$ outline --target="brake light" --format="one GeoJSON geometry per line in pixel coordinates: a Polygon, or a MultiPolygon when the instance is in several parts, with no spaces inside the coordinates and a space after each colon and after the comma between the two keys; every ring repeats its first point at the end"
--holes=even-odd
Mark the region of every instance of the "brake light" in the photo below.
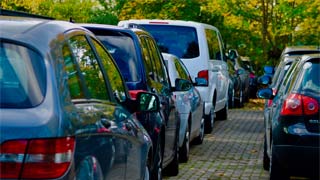
{"type": "Polygon", "coordinates": [[[318,101],[310,97],[299,94],[290,94],[284,102],[283,106],[280,113],[282,115],[295,115],[299,116],[306,115],[310,115],[318,113],[319,109],[318,101]]]}
{"type": "Polygon", "coordinates": [[[207,80],[209,83],[208,78],[208,70],[203,70],[198,72],[198,76],[199,78],[203,78],[207,80]]]}
{"type": "Polygon", "coordinates": [[[19,178],[19,174],[21,170],[25,152],[26,150],[27,145],[27,141],[25,140],[19,140],[15,141],[9,141],[0,146],[0,179],[5,178],[11,179],[11,178],[15,179],[19,178]]]}
{"type": "Polygon", "coordinates": [[[156,21],[153,21],[149,22],[149,24],[170,24],[167,22],[156,21]]]}
{"type": "Polygon", "coordinates": [[[8,141],[1,145],[0,159],[0,163],[1,169],[0,178],[12,178],[35,179],[44,179],[57,178],[62,176],[68,169],[72,160],[75,144],[74,138],[70,137],[63,137],[65,138],[47,139],[21,140],[8,141]]]}

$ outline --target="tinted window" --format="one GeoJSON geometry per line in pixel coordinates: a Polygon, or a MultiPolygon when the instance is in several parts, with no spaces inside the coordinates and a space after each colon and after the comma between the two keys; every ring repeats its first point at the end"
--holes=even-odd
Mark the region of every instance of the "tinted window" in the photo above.
{"type": "Polygon", "coordinates": [[[139,71],[139,66],[137,66],[137,61],[136,52],[132,38],[128,36],[112,35],[101,35],[96,37],[100,38],[99,39],[107,49],[112,56],[116,62],[126,82],[138,81],[140,80],[139,71]]]}
{"type": "Polygon", "coordinates": [[[198,39],[196,31],[196,29],[192,27],[177,26],[165,25],[142,25],[146,30],[152,34],[156,41],[159,47],[161,52],[164,52],[173,54],[179,57],[180,58],[194,58],[199,56],[199,50],[198,39]]]}
{"type": "Polygon", "coordinates": [[[312,92],[319,93],[320,91],[320,66],[319,62],[318,62],[312,61],[314,62],[308,62],[304,64],[303,69],[303,76],[302,83],[299,85],[301,86],[303,90],[314,91],[312,92]]]}
{"type": "Polygon", "coordinates": [[[110,83],[113,93],[117,99],[118,100],[121,102],[125,101],[126,97],[125,90],[125,86],[120,73],[117,68],[116,64],[114,63],[112,59],[109,55],[104,49],[97,41],[93,40],[95,46],[99,55],[103,65],[106,73],[107,73],[110,83]]]}
{"type": "Polygon", "coordinates": [[[209,56],[211,60],[222,60],[222,54],[220,50],[219,40],[216,31],[208,29],[205,30],[207,41],[209,53],[209,56]]]}
{"type": "Polygon", "coordinates": [[[33,107],[39,104],[43,101],[45,95],[46,87],[46,74],[44,62],[41,56],[34,51],[26,47],[19,45],[1,41],[0,48],[0,106],[3,108],[24,108],[33,107]]]}
{"type": "Polygon", "coordinates": [[[174,59],[174,63],[176,67],[176,68],[179,78],[186,79],[190,80],[189,79],[189,76],[186,71],[186,70],[183,66],[179,61],[178,59],[174,59]]]}
{"type": "Polygon", "coordinates": [[[68,84],[70,95],[72,99],[84,99],[85,97],[84,91],[82,86],[81,86],[79,74],[79,71],[77,71],[77,68],[71,52],[68,45],[66,44],[65,43],[62,50],[65,64],[65,68],[68,78],[68,84]]]}
{"type": "Polygon", "coordinates": [[[149,53],[151,56],[153,64],[155,67],[154,72],[156,72],[156,78],[157,78],[159,82],[165,83],[169,81],[167,79],[165,65],[163,64],[161,56],[157,48],[157,46],[151,38],[147,38],[146,36],[146,38],[148,45],[149,49],[149,53]]]}
{"type": "Polygon", "coordinates": [[[107,92],[105,84],[103,75],[101,71],[96,57],[88,42],[84,36],[75,36],[70,39],[70,45],[73,53],[76,58],[78,64],[81,72],[81,76],[85,79],[85,84],[88,90],[88,98],[100,99],[104,99],[104,100],[108,99],[107,92]]]}

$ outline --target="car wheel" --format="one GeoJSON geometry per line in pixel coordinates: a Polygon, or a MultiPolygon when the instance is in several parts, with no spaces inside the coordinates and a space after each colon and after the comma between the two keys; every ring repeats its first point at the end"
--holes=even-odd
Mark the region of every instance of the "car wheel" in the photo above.
{"type": "Polygon", "coordinates": [[[235,91],[233,88],[232,91],[230,95],[230,97],[228,97],[229,104],[229,108],[234,108],[235,106],[235,91]]]}
{"type": "Polygon", "coordinates": [[[202,117],[200,127],[199,134],[194,140],[194,144],[198,145],[203,143],[204,135],[204,120],[202,117]]]}
{"type": "Polygon", "coordinates": [[[214,106],[212,106],[212,107],[209,114],[207,116],[206,114],[204,118],[205,120],[205,133],[209,134],[210,133],[212,132],[214,125],[214,106]]]}
{"type": "Polygon", "coordinates": [[[227,120],[228,110],[228,101],[227,101],[224,108],[221,110],[217,112],[217,119],[222,120],[227,120]]]}
{"type": "Polygon", "coordinates": [[[156,154],[154,155],[156,155],[154,163],[153,167],[154,166],[153,170],[152,175],[153,178],[151,179],[158,180],[162,180],[162,162],[163,158],[162,154],[162,148],[161,139],[159,136],[157,148],[156,150],[156,154]]]}
{"type": "Polygon", "coordinates": [[[281,168],[281,167],[273,152],[273,145],[270,146],[272,146],[271,149],[271,155],[269,169],[270,180],[285,180],[289,179],[289,177],[283,168],[281,168]]]}
{"type": "Polygon", "coordinates": [[[151,179],[150,174],[150,163],[148,160],[146,164],[144,178],[142,179],[146,180],[150,180],[151,179]]]}
{"type": "Polygon", "coordinates": [[[183,144],[179,152],[179,158],[180,162],[187,162],[189,158],[190,142],[190,136],[189,125],[187,124],[186,130],[184,138],[183,144]]]}
{"type": "Polygon", "coordinates": [[[238,101],[238,107],[241,108],[244,106],[243,94],[243,90],[241,88],[238,101]]]}
{"type": "Polygon", "coordinates": [[[263,158],[263,166],[264,170],[267,170],[268,171],[270,167],[270,159],[267,153],[267,145],[266,134],[264,137],[264,143],[263,158]]]}

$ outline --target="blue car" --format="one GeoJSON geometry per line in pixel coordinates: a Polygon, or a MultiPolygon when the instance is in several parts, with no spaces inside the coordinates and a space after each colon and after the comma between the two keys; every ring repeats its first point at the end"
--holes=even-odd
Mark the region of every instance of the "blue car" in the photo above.
{"type": "Polygon", "coordinates": [[[91,32],[77,25],[67,22],[34,18],[0,16],[0,149],[0,179],[75,179],[92,180],[115,179],[150,179],[151,152],[153,147],[151,139],[146,131],[134,115],[138,112],[157,112],[160,108],[160,101],[156,95],[148,92],[138,92],[135,100],[131,99],[124,81],[116,64],[105,48],[95,37],[91,32]]]}
{"type": "Polygon", "coordinates": [[[262,89],[257,92],[258,97],[272,100],[269,110],[269,117],[265,123],[266,135],[265,133],[264,168],[269,169],[270,179],[289,179],[291,176],[315,179],[319,179],[320,157],[320,111],[319,107],[320,101],[320,82],[319,78],[320,66],[320,54],[312,54],[302,56],[291,65],[283,79],[279,85],[276,92],[271,88],[262,89]]]}

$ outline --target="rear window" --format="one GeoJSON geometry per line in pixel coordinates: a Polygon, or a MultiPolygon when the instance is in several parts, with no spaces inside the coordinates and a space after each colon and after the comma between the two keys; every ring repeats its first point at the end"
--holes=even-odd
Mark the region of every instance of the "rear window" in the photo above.
{"type": "Polygon", "coordinates": [[[199,56],[199,50],[198,39],[196,31],[196,29],[192,27],[177,26],[167,25],[149,25],[143,24],[145,25],[140,25],[142,26],[149,32],[150,32],[156,41],[159,47],[161,52],[163,52],[173,54],[179,57],[180,58],[188,59],[189,58],[195,58],[199,56]]]}
{"type": "Polygon", "coordinates": [[[97,35],[98,38],[103,44],[105,46],[116,62],[126,82],[132,82],[139,81],[140,77],[139,73],[140,71],[137,60],[136,51],[134,45],[133,39],[129,36],[109,35],[101,36],[103,35],[97,35]]]}
{"type": "Polygon", "coordinates": [[[40,104],[43,100],[45,95],[46,86],[46,79],[45,66],[41,56],[34,51],[26,47],[19,45],[2,41],[0,41],[0,108],[28,108],[36,106],[40,104]]]}
{"type": "Polygon", "coordinates": [[[302,82],[300,85],[302,88],[302,90],[313,91],[311,92],[319,93],[320,91],[320,66],[319,61],[312,61],[305,63],[303,67],[303,77],[302,82]]]}

